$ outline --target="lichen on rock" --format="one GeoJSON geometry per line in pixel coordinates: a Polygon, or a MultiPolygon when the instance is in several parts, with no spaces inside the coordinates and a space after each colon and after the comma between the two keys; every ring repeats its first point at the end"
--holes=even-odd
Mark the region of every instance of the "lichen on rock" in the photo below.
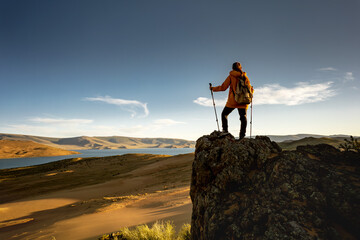
{"type": "Polygon", "coordinates": [[[328,145],[306,146],[300,147],[295,151],[283,151],[275,142],[271,142],[268,137],[258,136],[254,139],[247,139],[237,140],[230,134],[226,134],[215,131],[211,134],[202,137],[197,140],[193,167],[190,193],[193,204],[191,235],[193,239],[213,240],[230,239],[341,239],[345,236],[350,239],[359,239],[360,213],[360,162],[359,153],[349,152],[342,152],[328,145]]]}

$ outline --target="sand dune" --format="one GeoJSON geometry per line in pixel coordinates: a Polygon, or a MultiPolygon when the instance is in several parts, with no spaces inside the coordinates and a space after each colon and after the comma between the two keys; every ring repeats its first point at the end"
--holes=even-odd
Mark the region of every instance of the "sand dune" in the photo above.
{"type": "Polygon", "coordinates": [[[37,143],[31,141],[9,140],[0,140],[0,158],[9,158],[32,157],[42,157],[68,155],[75,154],[79,154],[78,152],[70,151],[49,146],[37,143]]]}
{"type": "Polygon", "coordinates": [[[58,239],[93,239],[105,233],[116,231],[121,227],[153,222],[160,219],[171,219],[179,228],[184,223],[190,223],[191,213],[191,202],[189,196],[189,188],[191,173],[191,166],[194,154],[171,156],[143,154],[129,154],[127,155],[99,158],[62,160],[58,162],[18,169],[0,170],[0,214],[0,239],[50,239],[54,237],[58,239]]]}

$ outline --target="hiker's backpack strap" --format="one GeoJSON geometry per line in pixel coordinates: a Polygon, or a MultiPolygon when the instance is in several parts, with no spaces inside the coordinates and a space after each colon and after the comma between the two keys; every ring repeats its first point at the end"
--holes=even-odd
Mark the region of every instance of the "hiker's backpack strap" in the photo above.
{"type": "Polygon", "coordinates": [[[230,80],[230,88],[233,93],[235,99],[235,95],[236,96],[234,91],[232,87],[231,86],[231,77],[230,80]]]}

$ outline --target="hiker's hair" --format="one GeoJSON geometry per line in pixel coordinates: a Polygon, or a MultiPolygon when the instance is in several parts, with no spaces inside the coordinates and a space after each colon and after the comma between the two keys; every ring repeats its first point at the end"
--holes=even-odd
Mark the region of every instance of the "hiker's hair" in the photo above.
{"type": "Polygon", "coordinates": [[[248,78],[245,71],[244,73],[241,68],[242,68],[241,63],[239,62],[234,62],[232,66],[232,69],[235,71],[237,71],[241,73],[240,79],[241,78],[246,80],[247,79],[248,81],[248,78]]]}
{"type": "Polygon", "coordinates": [[[234,62],[232,66],[232,68],[235,72],[236,71],[242,72],[241,67],[241,63],[239,62],[234,62]]]}

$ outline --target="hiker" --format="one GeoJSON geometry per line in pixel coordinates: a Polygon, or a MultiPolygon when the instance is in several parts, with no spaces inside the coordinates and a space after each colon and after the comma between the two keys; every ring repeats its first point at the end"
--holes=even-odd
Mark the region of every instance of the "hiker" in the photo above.
{"type": "Polygon", "coordinates": [[[249,88],[252,94],[254,91],[253,87],[250,84],[250,82],[245,72],[242,71],[242,67],[239,62],[235,62],[232,66],[232,70],[229,75],[224,82],[220,86],[212,87],[210,85],[210,90],[215,92],[220,91],[224,91],[230,86],[227,102],[223,110],[221,115],[223,132],[228,133],[228,121],[227,119],[229,114],[237,107],[240,117],[241,124],[239,138],[242,139],[245,137],[246,133],[247,121],[247,117],[246,115],[249,104],[240,104],[235,101],[235,90],[239,79],[244,79],[245,83],[249,88]]]}

